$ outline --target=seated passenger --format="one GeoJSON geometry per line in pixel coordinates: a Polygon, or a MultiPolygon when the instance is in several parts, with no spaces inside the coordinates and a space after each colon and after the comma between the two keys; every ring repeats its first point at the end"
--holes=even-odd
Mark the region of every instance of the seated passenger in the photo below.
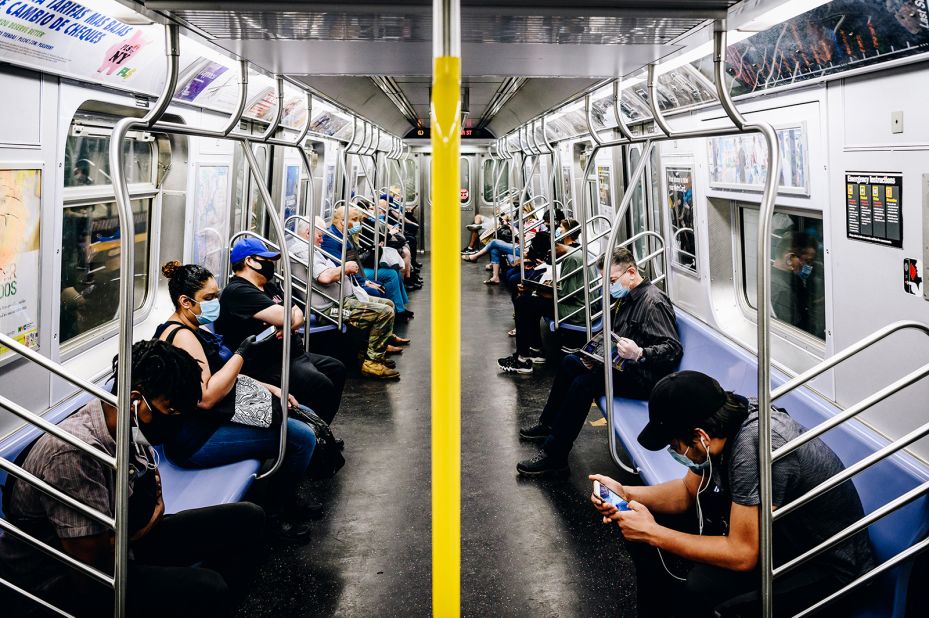
{"type": "MultiPolygon", "coordinates": [[[[374,282],[393,303],[400,320],[407,320],[413,317],[413,313],[406,308],[409,298],[402,279],[399,268],[380,266],[375,277],[373,250],[363,250],[359,244],[358,237],[362,233],[361,210],[356,208],[343,206],[333,211],[331,224],[328,230],[331,235],[324,233],[320,248],[337,261],[341,259],[342,253],[341,241],[348,220],[349,237],[345,255],[347,261],[355,261],[364,266],[365,288],[368,293],[372,293],[374,282]]],[[[310,239],[310,232],[308,224],[302,231],[310,239]]]]}
{"type": "MultiPolygon", "coordinates": [[[[545,358],[542,352],[542,338],[540,330],[540,322],[543,317],[553,319],[555,315],[552,291],[520,284],[517,288],[519,293],[514,301],[516,328],[516,351],[513,355],[498,359],[498,368],[509,373],[532,373],[534,364],[545,363],[545,358]]],[[[576,221],[568,219],[559,228],[563,233],[555,246],[555,260],[564,257],[557,267],[559,272],[568,275],[558,281],[558,318],[577,325],[585,323],[585,299],[583,294],[584,280],[582,251],[574,246],[580,231],[576,221]]],[[[548,232],[539,232],[533,239],[533,248],[538,237],[550,243],[548,232]]],[[[588,269],[588,281],[596,281],[597,271],[592,267],[588,269]]]]}
{"type": "MultiPolygon", "coordinates": [[[[616,248],[612,253],[610,266],[611,296],[620,301],[612,322],[614,333],[621,338],[615,348],[622,359],[622,372],[614,370],[614,396],[646,400],[657,381],[675,370],[683,351],[678,334],[673,306],[665,294],[641,276],[631,253],[626,248],[616,248]]],[[[605,392],[603,367],[581,355],[569,354],[563,359],[555,377],[547,402],[536,424],[520,431],[521,439],[542,443],[542,448],[536,456],[519,463],[516,468],[521,475],[533,476],[568,472],[568,454],[581,430],[593,402],[605,392]]]]}
{"type": "MultiPolygon", "coordinates": [[[[198,363],[186,352],[160,341],[143,341],[133,345],[131,379],[132,424],[139,432],[131,447],[129,517],[130,560],[128,566],[127,615],[135,617],[198,616],[231,616],[236,597],[246,589],[261,554],[264,513],[257,505],[246,503],[219,505],[166,515],[156,457],[149,444],[160,444],[174,432],[181,417],[195,410],[201,395],[198,363]]],[[[7,521],[78,561],[108,574],[113,572],[114,534],[107,526],[46,495],[26,481],[9,476],[2,500],[7,521]]],[[[0,572],[4,578],[79,617],[113,616],[113,590],[68,567],[4,531],[0,535],[0,572]]],[[[44,434],[16,460],[28,472],[84,504],[113,518],[117,479],[108,465],[50,434],[44,434]]],[[[58,426],[100,452],[116,455],[117,409],[108,403],[93,399],[58,426]]],[[[23,616],[38,606],[12,593],[3,603],[4,616],[23,616]]]]}
{"type": "Polygon", "coordinates": [[[493,218],[479,214],[475,214],[472,224],[467,224],[466,229],[470,232],[469,243],[460,251],[464,255],[475,253],[479,250],[476,247],[480,244],[480,236],[485,230],[487,226],[493,223],[493,218]]]}
{"type": "MultiPolygon", "coordinates": [[[[673,458],[688,468],[683,478],[652,486],[624,486],[608,477],[590,476],[629,502],[629,511],[622,511],[591,496],[605,523],[618,523],[635,566],[639,616],[667,616],[670,602],[686,611],[687,616],[760,616],[759,596],[759,433],[757,401],[723,390],[713,378],[699,372],[684,371],[667,376],[655,386],[649,401],[649,422],[637,438],[640,444],[653,452],[667,448],[673,458]],[[678,516],[674,528],[665,526],[667,517],[695,511],[698,519],[693,531],[679,529],[683,520],[678,516]]],[[[774,580],[773,608],[776,616],[792,616],[873,568],[873,557],[866,533],[859,533],[774,580]]],[[[774,524],[775,567],[787,562],[863,517],[863,508],[854,484],[846,481],[774,524]]],[[[841,460],[817,437],[773,465],[773,505],[775,509],[793,501],[845,469],[841,460]]],[[[771,444],[775,450],[806,430],[784,411],[771,406],[771,444]]],[[[829,605],[826,616],[849,616],[852,608],[829,605]]]]}
{"type": "MultiPolygon", "coordinates": [[[[162,272],[169,280],[169,293],[176,311],[157,328],[154,336],[186,351],[200,364],[202,393],[197,409],[185,417],[178,432],[165,442],[165,453],[178,465],[196,468],[214,467],[248,459],[273,459],[278,455],[281,391],[277,386],[259,382],[240,373],[247,359],[262,356],[262,346],[277,346],[274,337],[257,344],[253,335],[245,338],[234,353],[224,346],[222,338],[201,327],[214,321],[220,313],[220,290],[212,273],[199,265],[182,265],[176,261],[163,265],[162,272]],[[237,414],[252,418],[264,417],[268,422],[260,426],[243,424],[237,414]]],[[[315,432],[305,423],[290,416],[288,420],[287,445],[281,469],[271,478],[271,519],[275,531],[282,540],[308,540],[310,529],[300,518],[296,502],[296,490],[310,463],[316,443],[315,432]]],[[[290,408],[299,405],[292,395],[288,397],[290,408]]]]}
{"type": "MultiPolygon", "coordinates": [[[[366,376],[383,379],[396,379],[401,376],[395,369],[394,363],[386,358],[387,352],[398,353],[403,349],[389,344],[408,344],[409,340],[400,338],[393,333],[394,321],[394,309],[391,300],[369,297],[361,287],[354,284],[353,277],[361,270],[357,262],[347,261],[339,267],[320,251],[314,251],[313,276],[322,293],[313,293],[313,309],[334,318],[338,318],[339,305],[329,299],[338,299],[340,294],[339,281],[342,288],[343,315],[349,325],[368,332],[368,342],[367,351],[361,365],[361,373],[366,376]]],[[[315,236],[317,246],[321,244],[325,222],[317,217],[315,236]]]]}
{"type": "MultiPolygon", "coordinates": [[[[216,329],[230,349],[237,349],[250,335],[258,335],[271,325],[277,329],[276,336],[278,343],[262,346],[260,354],[250,355],[243,366],[242,373],[268,384],[280,386],[284,313],[283,292],[274,280],[276,260],[280,258],[280,252],[270,251],[261,241],[251,238],[241,238],[232,248],[230,255],[234,275],[220,295],[220,314],[216,322],[216,329]]],[[[296,400],[308,406],[330,425],[339,408],[346,375],[344,365],[335,358],[304,351],[303,338],[292,333],[290,369],[290,392],[296,400]]],[[[294,332],[304,324],[304,314],[294,303],[291,308],[291,327],[294,332]]]]}

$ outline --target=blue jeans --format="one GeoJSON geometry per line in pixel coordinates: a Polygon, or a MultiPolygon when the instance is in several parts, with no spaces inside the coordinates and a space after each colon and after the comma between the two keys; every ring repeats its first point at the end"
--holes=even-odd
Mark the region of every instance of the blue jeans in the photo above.
{"type": "MultiPolygon", "coordinates": [[[[200,468],[215,467],[249,459],[271,459],[277,457],[279,440],[279,428],[275,426],[268,428],[253,427],[230,422],[226,422],[219,427],[204,445],[185,462],[180,462],[183,466],[200,468]]],[[[274,499],[280,502],[291,500],[298,485],[309,465],[316,445],[316,435],[312,428],[302,421],[289,418],[285,454],[281,467],[272,478],[274,499]]]]}
{"type": "Polygon", "coordinates": [[[385,289],[387,298],[393,302],[397,313],[405,311],[405,305],[410,301],[400,275],[395,269],[383,266],[378,268],[378,275],[376,279],[374,278],[374,268],[364,268],[366,278],[370,280],[375,280],[382,285],[385,289]]]}
{"type": "MultiPolygon", "coordinates": [[[[501,256],[506,255],[512,255],[514,250],[514,245],[511,243],[507,243],[498,239],[493,239],[484,247],[490,252],[490,262],[493,264],[500,264],[501,256]]],[[[518,257],[520,253],[519,247],[515,247],[515,255],[518,257]]]]}

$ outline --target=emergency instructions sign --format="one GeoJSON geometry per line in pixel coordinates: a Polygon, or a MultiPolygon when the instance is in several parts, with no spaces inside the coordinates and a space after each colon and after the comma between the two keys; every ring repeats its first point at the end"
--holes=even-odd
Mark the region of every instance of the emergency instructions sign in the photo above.
{"type": "Polygon", "coordinates": [[[847,238],[902,248],[903,232],[902,209],[902,175],[866,172],[846,174],[846,214],[847,238]]]}

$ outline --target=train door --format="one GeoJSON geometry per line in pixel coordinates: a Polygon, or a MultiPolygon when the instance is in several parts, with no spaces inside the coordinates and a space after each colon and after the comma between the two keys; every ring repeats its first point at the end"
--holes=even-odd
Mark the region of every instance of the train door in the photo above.
{"type": "Polygon", "coordinates": [[[460,190],[459,194],[461,223],[460,227],[461,235],[461,246],[467,246],[470,235],[470,231],[465,227],[473,223],[475,215],[479,213],[479,205],[480,201],[473,191],[475,183],[471,182],[477,174],[473,173],[477,167],[477,155],[460,156],[460,190]]]}

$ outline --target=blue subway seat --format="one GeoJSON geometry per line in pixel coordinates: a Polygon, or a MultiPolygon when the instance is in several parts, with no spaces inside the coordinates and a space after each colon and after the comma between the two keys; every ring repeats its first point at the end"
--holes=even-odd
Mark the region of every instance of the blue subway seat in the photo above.
{"type": "MultiPolygon", "coordinates": [[[[748,396],[757,395],[757,357],[678,309],[678,327],[685,352],[679,368],[701,371],[716,378],[724,388],[748,396]]],[[[648,420],[647,402],[614,398],[614,430],[638,469],[643,483],[655,484],[682,477],[684,469],[664,451],[652,452],[641,448],[636,438],[648,420]]],[[[929,479],[929,466],[906,454],[898,453],[852,477],[867,514],[929,479]]],[[[869,526],[868,533],[877,562],[882,562],[924,538],[929,530],[929,497],[924,496],[869,526]]],[[[903,617],[906,609],[906,596],[912,565],[911,561],[880,576],[870,591],[868,604],[860,608],[855,617],[903,617]]],[[[822,435],[823,440],[848,467],[890,442],[859,421],[851,420],[822,435]]],[[[806,388],[800,388],[776,401],[775,405],[785,408],[791,416],[806,427],[813,427],[836,414],[837,408],[806,388]]],[[[782,372],[772,369],[773,386],[783,384],[787,378],[782,372]]],[[[599,398],[598,405],[605,415],[605,398],[599,398]]]]}
{"type": "MultiPolygon", "coordinates": [[[[171,462],[158,447],[159,467],[166,510],[168,514],[183,510],[240,501],[251,484],[261,465],[258,460],[248,460],[214,468],[202,469],[181,468],[171,462]]],[[[12,462],[27,446],[39,438],[44,432],[32,425],[26,425],[0,442],[0,456],[12,462]]],[[[58,424],[92,399],[91,395],[83,393],[70,400],[67,405],[55,409],[43,417],[50,422],[58,424]]],[[[0,485],[6,481],[6,473],[0,471],[0,485]]]]}
{"type": "Polygon", "coordinates": [[[159,446],[159,465],[166,513],[170,514],[185,510],[241,501],[261,467],[261,462],[257,460],[246,460],[212,468],[198,469],[182,468],[170,461],[159,446]]]}
{"type": "MultiPolygon", "coordinates": [[[[557,330],[562,330],[571,332],[586,333],[586,324],[576,325],[565,322],[563,322],[556,327],[554,319],[545,317],[545,320],[548,325],[550,331],[554,333],[557,330]]],[[[602,328],[602,320],[599,319],[591,323],[591,333],[598,333],[602,328]]]]}

